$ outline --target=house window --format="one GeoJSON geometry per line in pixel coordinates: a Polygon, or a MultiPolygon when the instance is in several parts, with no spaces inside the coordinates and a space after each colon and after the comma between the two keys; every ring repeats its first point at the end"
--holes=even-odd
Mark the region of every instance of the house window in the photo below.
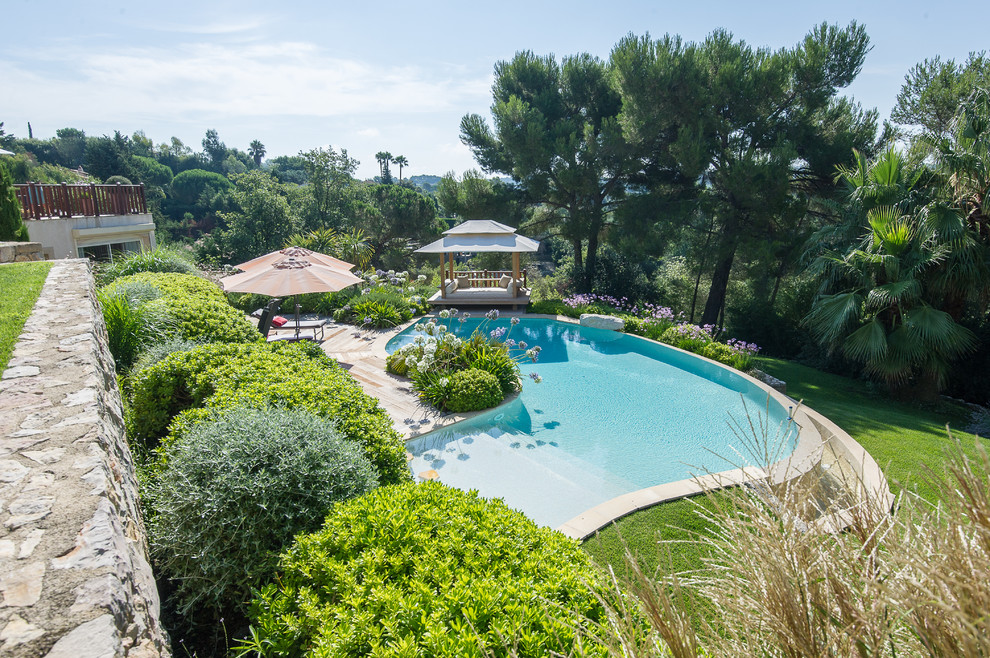
{"type": "Polygon", "coordinates": [[[88,258],[92,260],[103,262],[112,262],[115,257],[130,252],[141,252],[141,241],[129,241],[127,242],[122,242],[94,245],[88,245],[77,248],[79,258],[88,258]]]}

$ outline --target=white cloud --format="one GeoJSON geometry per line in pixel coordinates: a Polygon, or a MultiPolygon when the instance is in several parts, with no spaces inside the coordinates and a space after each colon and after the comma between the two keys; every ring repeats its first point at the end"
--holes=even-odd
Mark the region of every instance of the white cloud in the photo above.
{"type": "Polygon", "coordinates": [[[451,111],[488,102],[488,78],[474,78],[456,66],[437,71],[413,66],[378,66],[356,60],[333,57],[314,44],[293,42],[255,43],[228,44],[180,44],[172,48],[133,48],[122,51],[110,49],[81,52],[48,49],[40,59],[0,61],[0,87],[11,91],[21,113],[27,116],[50,115],[54,109],[63,116],[67,100],[71,105],[71,116],[78,121],[116,119],[125,122],[134,117],[220,117],[226,119],[280,115],[319,117],[389,113],[406,114],[451,111]]]}

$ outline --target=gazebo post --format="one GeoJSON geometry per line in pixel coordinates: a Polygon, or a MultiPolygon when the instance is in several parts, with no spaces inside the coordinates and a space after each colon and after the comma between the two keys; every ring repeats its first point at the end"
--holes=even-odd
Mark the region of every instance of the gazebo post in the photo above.
{"type": "Polygon", "coordinates": [[[452,252],[448,253],[449,264],[450,280],[453,281],[454,279],[454,253],[452,252]]]}
{"type": "Polygon", "coordinates": [[[441,253],[440,256],[440,289],[442,298],[446,298],[446,271],[445,254],[441,253]]]}
{"type": "Polygon", "coordinates": [[[520,273],[520,256],[519,252],[513,252],[512,255],[513,279],[514,283],[513,290],[513,298],[518,296],[520,273]]]}

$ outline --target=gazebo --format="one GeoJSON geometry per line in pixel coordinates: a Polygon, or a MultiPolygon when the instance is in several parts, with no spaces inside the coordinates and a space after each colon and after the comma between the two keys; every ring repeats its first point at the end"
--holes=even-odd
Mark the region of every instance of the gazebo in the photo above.
{"type": "Polygon", "coordinates": [[[515,309],[530,303],[525,270],[520,270],[520,253],[537,251],[540,245],[538,241],[517,234],[513,228],[491,220],[468,220],[444,232],[442,238],[419,249],[415,253],[440,255],[441,288],[427,301],[434,306],[479,306],[510,305],[515,309]],[[489,253],[512,253],[512,270],[454,271],[454,253],[489,253]]]}

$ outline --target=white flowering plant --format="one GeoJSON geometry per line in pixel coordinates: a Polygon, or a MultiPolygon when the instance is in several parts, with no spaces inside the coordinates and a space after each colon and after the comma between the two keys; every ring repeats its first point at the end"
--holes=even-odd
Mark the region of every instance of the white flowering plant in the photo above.
{"type": "MultiPolygon", "coordinates": [[[[450,327],[452,322],[465,322],[471,315],[465,312],[459,318],[457,309],[440,311],[438,318],[416,326],[417,334],[412,342],[390,355],[387,361],[387,369],[392,373],[410,377],[414,388],[423,400],[441,409],[446,409],[451,390],[451,376],[457,372],[470,369],[484,370],[494,376],[502,392],[502,398],[521,389],[520,363],[524,361],[537,362],[541,350],[539,346],[529,346],[523,341],[518,342],[509,337],[512,328],[518,324],[518,318],[512,318],[507,326],[488,327],[498,318],[498,310],[486,314],[484,322],[466,339],[459,338],[450,327]]],[[[538,383],[543,379],[535,373],[531,373],[529,378],[538,383]]]]}

